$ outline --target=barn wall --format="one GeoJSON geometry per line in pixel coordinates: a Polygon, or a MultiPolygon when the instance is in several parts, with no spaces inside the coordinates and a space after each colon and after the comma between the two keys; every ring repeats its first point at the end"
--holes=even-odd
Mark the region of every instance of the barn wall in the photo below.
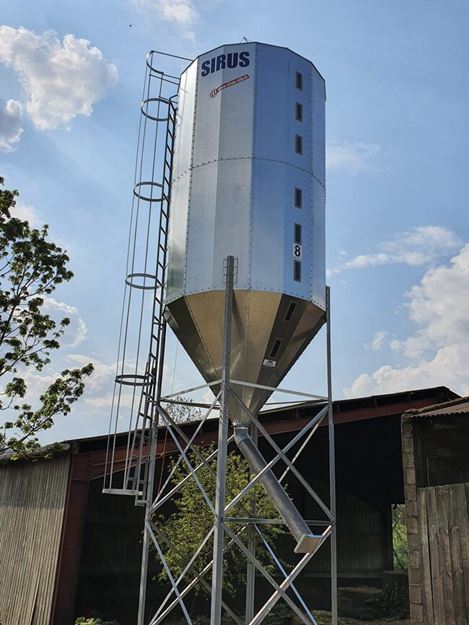
{"type": "MultiPolygon", "coordinates": [[[[393,569],[392,544],[391,505],[404,501],[401,458],[400,415],[338,425],[335,430],[336,448],[338,573],[341,586],[362,583],[374,585],[380,583],[383,571],[393,569]]],[[[328,477],[328,442],[326,430],[320,430],[310,441],[307,449],[297,462],[297,467],[326,504],[329,500],[328,477]]],[[[310,496],[298,488],[297,480],[289,476],[286,481],[287,489],[305,519],[321,519],[325,518],[310,496]]],[[[330,570],[329,548],[325,545],[312,560],[303,577],[328,577],[330,570]]],[[[275,438],[282,445],[288,441],[288,434],[275,438]]],[[[268,458],[269,450],[261,439],[260,447],[268,458]]]]}
{"type": "Polygon", "coordinates": [[[60,456],[50,460],[28,463],[8,464],[0,467],[0,622],[5,625],[49,625],[53,601],[55,579],[68,483],[70,456],[60,456]]]}
{"type": "MultiPolygon", "coordinates": [[[[352,584],[354,579],[379,581],[384,570],[392,569],[392,543],[391,510],[390,506],[383,509],[378,508],[368,501],[364,500],[349,492],[338,490],[337,501],[338,576],[345,583],[352,584]]],[[[305,572],[304,576],[315,577],[328,576],[330,572],[330,556],[328,547],[324,546],[314,557],[305,572]]],[[[317,508],[308,496],[303,502],[297,495],[296,489],[290,486],[288,492],[297,504],[304,517],[308,519],[320,518],[317,508]]],[[[328,496],[323,484],[313,483],[318,493],[324,501],[328,502],[328,496]]],[[[291,541],[286,540],[290,553],[292,549],[291,541]]]]}
{"type": "Polygon", "coordinates": [[[430,418],[422,416],[404,415],[402,419],[403,464],[406,506],[406,515],[409,552],[409,588],[411,621],[412,625],[450,625],[456,622],[468,622],[467,605],[463,608],[458,594],[453,593],[453,585],[464,583],[469,567],[467,540],[461,542],[464,553],[460,554],[458,545],[460,541],[459,532],[467,532],[467,514],[469,498],[463,501],[465,486],[460,482],[467,481],[469,474],[469,462],[467,454],[467,446],[469,439],[469,415],[448,415],[430,418]],[[461,510],[465,508],[465,525],[461,520],[461,510]],[[458,614],[458,618],[467,620],[454,621],[452,614],[458,614]],[[445,483],[455,485],[450,488],[442,487],[445,483]],[[442,577],[447,587],[442,590],[442,577]],[[450,520],[445,515],[453,515],[450,520]]]}
{"type": "Polygon", "coordinates": [[[422,488],[417,488],[417,503],[421,544],[421,576],[422,584],[421,593],[424,622],[433,625],[456,625],[468,623],[469,613],[469,520],[468,516],[469,500],[469,484],[454,484],[452,485],[422,488]]]}
{"type": "Polygon", "coordinates": [[[137,611],[138,596],[142,547],[141,543],[144,509],[134,505],[134,499],[130,497],[102,494],[102,479],[97,479],[90,483],[82,550],[75,606],[75,617],[98,617],[108,620],[116,619],[122,625],[134,625],[137,611]]]}

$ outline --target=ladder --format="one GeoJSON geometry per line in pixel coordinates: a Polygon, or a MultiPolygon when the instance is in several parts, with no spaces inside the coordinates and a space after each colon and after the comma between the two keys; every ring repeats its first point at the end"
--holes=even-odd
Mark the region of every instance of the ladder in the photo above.
{"type": "Polygon", "coordinates": [[[129,463],[126,488],[135,493],[135,505],[145,505],[147,497],[147,483],[148,457],[153,421],[158,418],[156,411],[158,377],[162,375],[162,364],[161,355],[164,350],[165,333],[166,329],[164,317],[164,294],[166,282],[167,246],[169,219],[171,178],[176,114],[176,107],[173,100],[163,98],[164,103],[168,105],[168,113],[161,183],[159,222],[155,273],[151,336],[149,350],[142,387],[137,418],[131,448],[130,458],[136,457],[135,465],[129,463]]]}
{"type": "Polygon", "coordinates": [[[155,52],[151,51],[147,58],[138,139],[128,253],[117,367],[110,420],[103,493],[135,496],[136,505],[144,505],[147,497],[148,459],[152,432],[156,432],[158,417],[156,410],[158,389],[162,378],[162,361],[166,332],[164,312],[172,166],[177,109],[177,90],[179,78],[158,70],[153,64],[155,52]],[[124,412],[128,413],[128,428],[125,434],[118,432],[124,412]],[[123,479],[114,484],[114,477],[123,471],[123,479]],[[125,398],[130,386],[130,410],[125,398]],[[137,312],[137,319],[132,319],[132,311],[137,312]],[[125,436],[125,448],[121,445],[125,436]]]}

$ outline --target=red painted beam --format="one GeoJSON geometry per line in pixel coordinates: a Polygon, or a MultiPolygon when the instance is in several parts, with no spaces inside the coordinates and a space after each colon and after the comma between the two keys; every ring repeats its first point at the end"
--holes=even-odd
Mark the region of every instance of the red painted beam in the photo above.
{"type": "Polygon", "coordinates": [[[89,487],[91,476],[89,464],[90,458],[88,454],[72,454],[67,495],[64,514],[64,520],[62,528],[61,543],[56,574],[56,581],[50,625],[73,625],[76,591],[81,557],[83,534],[85,522],[89,487]]]}
{"type": "MultiPolygon", "coordinates": [[[[420,408],[434,404],[438,400],[435,396],[381,405],[372,405],[344,411],[334,410],[334,425],[340,425],[353,422],[390,416],[399,416],[407,410],[420,408]]],[[[270,415],[260,419],[267,431],[272,435],[297,432],[310,421],[310,417],[298,417],[298,409],[293,409],[289,418],[275,419],[270,415]]],[[[86,452],[79,455],[88,458],[88,471],[89,479],[95,479],[105,474],[106,450],[97,450],[99,451],[86,452]]],[[[157,447],[157,456],[169,455],[178,452],[177,446],[169,434],[166,437],[164,429],[160,434],[157,447]]],[[[196,445],[203,446],[216,444],[218,435],[215,426],[212,430],[201,431],[194,441],[196,445]]],[[[126,446],[115,449],[114,460],[114,472],[123,470],[127,451],[126,446]]],[[[190,431],[197,426],[191,425],[183,427],[186,434],[190,436],[190,431]]],[[[180,438],[180,445],[185,446],[184,441],[180,438]]],[[[324,427],[327,422],[323,422],[324,427]]]]}

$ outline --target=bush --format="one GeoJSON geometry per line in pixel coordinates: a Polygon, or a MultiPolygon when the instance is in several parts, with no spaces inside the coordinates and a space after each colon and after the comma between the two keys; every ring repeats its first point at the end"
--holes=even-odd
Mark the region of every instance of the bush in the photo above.
{"type": "MultiPolygon", "coordinates": [[[[194,480],[190,479],[183,484],[173,502],[172,510],[155,516],[153,521],[164,540],[165,557],[172,574],[176,577],[180,575],[213,525],[213,515],[194,480]]],[[[247,516],[253,508],[261,518],[275,519],[279,517],[277,510],[261,484],[257,483],[240,503],[231,509],[227,516],[247,516]]],[[[224,591],[231,596],[235,596],[237,591],[245,586],[246,561],[237,548],[231,548],[224,558],[224,591]]],[[[230,498],[236,495],[250,482],[250,469],[246,459],[235,453],[228,453],[226,467],[227,474],[226,485],[230,498]]],[[[209,498],[214,502],[215,496],[217,459],[214,457],[206,462],[205,466],[198,471],[197,475],[209,498]]],[[[199,573],[211,560],[213,547],[209,539],[191,567],[193,575],[199,573]]],[[[269,543],[274,543],[277,538],[285,533],[284,525],[266,524],[262,529],[269,543]]],[[[267,570],[273,571],[272,561],[258,540],[256,546],[256,554],[267,570]]],[[[193,452],[188,455],[194,467],[200,463],[199,457],[207,457],[215,450],[212,446],[197,450],[198,457],[193,452]]],[[[172,481],[172,487],[176,485],[188,475],[185,466],[177,465],[172,481]]],[[[195,586],[195,593],[211,594],[211,585],[206,583],[195,586]]],[[[161,581],[167,581],[167,572],[163,569],[158,576],[161,581]]],[[[242,540],[247,530],[243,528],[240,535],[242,540]]],[[[225,535],[225,541],[229,543],[229,538],[225,535]]]]}
{"type": "Polygon", "coordinates": [[[89,617],[80,617],[75,621],[75,625],[119,625],[117,621],[113,620],[114,621],[104,621],[100,618],[89,617]]]}
{"type": "Polygon", "coordinates": [[[395,569],[406,571],[408,567],[408,562],[409,558],[408,553],[407,535],[406,520],[405,505],[393,505],[392,516],[393,563],[395,569]]]}

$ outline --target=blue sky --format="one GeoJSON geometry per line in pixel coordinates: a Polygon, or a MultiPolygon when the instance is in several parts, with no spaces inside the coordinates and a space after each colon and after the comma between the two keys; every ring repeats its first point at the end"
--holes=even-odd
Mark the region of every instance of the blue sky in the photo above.
{"type": "MultiPolygon", "coordinates": [[[[469,5],[464,1],[407,0],[249,1],[199,0],[34,0],[3,0],[0,26],[0,171],[9,186],[21,190],[20,211],[35,221],[50,223],[52,236],[69,250],[75,279],[55,294],[49,308],[72,315],[73,323],[65,344],[47,377],[66,366],[93,361],[97,369],[86,394],[71,415],[59,420],[47,439],[91,435],[106,431],[115,360],[140,98],[146,52],[153,48],[191,57],[222,44],[248,39],[286,46],[313,60],[326,79],[328,166],[327,189],[327,263],[333,303],[334,397],[357,396],[444,384],[461,393],[469,393],[469,228],[466,216],[469,191],[469,48],[467,36],[469,5]]],[[[321,336],[285,380],[288,387],[324,391],[321,336]]],[[[174,380],[175,345],[169,350],[168,385],[176,390],[200,380],[182,351],[178,350],[174,380]]],[[[45,381],[30,373],[31,388],[36,389],[45,381]]]]}

